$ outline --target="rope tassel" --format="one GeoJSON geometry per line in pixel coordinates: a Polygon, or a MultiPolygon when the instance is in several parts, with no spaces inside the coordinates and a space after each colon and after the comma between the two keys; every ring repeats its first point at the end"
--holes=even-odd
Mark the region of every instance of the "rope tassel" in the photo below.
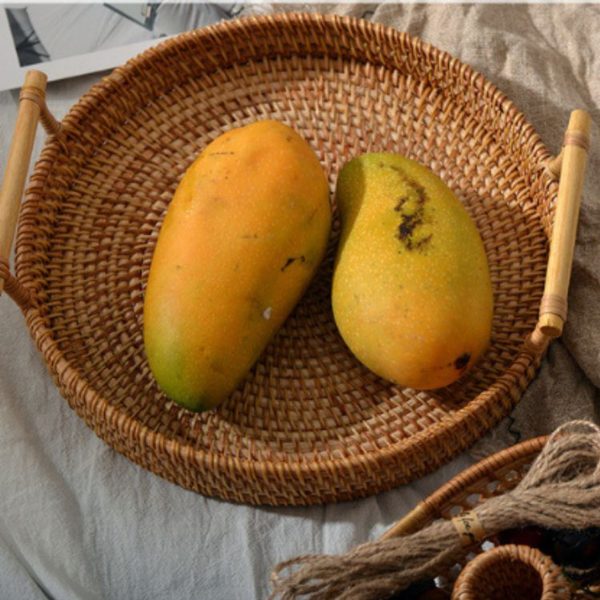
{"type": "Polygon", "coordinates": [[[486,501],[471,511],[451,520],[440,519],[412,535],[365,543],[343,555],[315,555],[301,556],[276,565],[272,577],[272,599],[290,600],[304,598],[313,600],[340,599],[380,600],[406,588],[413,583],[438,576],[464,558],[472,544],[505,530],[529,526],[537,526],[548,529],[583,529],[600,526],[600,427],[588,422],[575,420],[562,426],[552,435],[526,475],[514,490],[486,501]]]}

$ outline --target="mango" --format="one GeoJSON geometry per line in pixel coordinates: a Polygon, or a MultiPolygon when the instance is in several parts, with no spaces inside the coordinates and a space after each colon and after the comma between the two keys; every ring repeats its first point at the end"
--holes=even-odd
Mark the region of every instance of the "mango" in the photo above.
{"type": "Polygon", "coordinates": [[[185,173],[168,208],[153,255],[144,302],[144,345],[150,367],[161,389],[175,402],[193,411],[212,409],[228,397],[242,382],[269,342],[302,296],[324,255],[330,231],[331,213],[327,179],[317,157],[307,142],[291,128],[270,119],[225,132],[209,144],[185,173]]]}
{"type": "Polygon", "coordinates": [[[341,169],[336,186],[336,203],[340,213],[342,227],[333,275],[332,298],[334,318],[342,338],[355,356],[374,373],[401,386],[419,389],[436,389],[454,382],[474,364],[490,344],[493,310],[493,294],[486,254],[477,227],[461,203],[443,181],[423,165],[397,154],[371,153],[354,158],[341,169]]]}

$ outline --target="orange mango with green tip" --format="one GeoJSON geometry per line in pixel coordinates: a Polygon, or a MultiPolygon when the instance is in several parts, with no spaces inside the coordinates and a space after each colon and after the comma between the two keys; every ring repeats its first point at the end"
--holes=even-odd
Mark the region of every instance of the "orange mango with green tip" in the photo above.
{"type": "Polygon", "coordinates": [[[229,396],[243,380],[307,288],[324,255],[330,230],[331,218],[327,180],[317,157],[307,142],[290,127],[275,121],[261,121],[224,133],[207,146],[186,172],[177,189],[161,228],[152,261],[144,302],[144,344],[150,367],[161,389],[174,401],[194,411],[212,409],[229,396]]]}
{"type": "Polygon", "coordinates": [[[342,229],[333,278],[332,301],[335,320],[342,337],[355,356],[372,371],[384,378],[403,386],[421,389],[438,388],[452,383],[476,363],[490,343],[493,308],[492,287],[485,250],[476,226],[459,200],[441,179],[424,166],[400,155],[388,153],[370,153],[353,159],[342,168],[337,182],[336,201],[341,215],[342,229]]]}

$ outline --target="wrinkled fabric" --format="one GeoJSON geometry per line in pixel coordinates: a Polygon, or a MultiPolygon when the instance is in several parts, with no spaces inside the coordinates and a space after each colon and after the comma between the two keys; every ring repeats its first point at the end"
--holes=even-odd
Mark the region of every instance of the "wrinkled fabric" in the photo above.
{"type": "MultiPolygon", "coordinates": [[[[572,418],[598,418],[598,388],[600,384],[600,253],[600,206],[596,197],[600,181],[600,7],[592,5],[344,5],[246,6],[244,13],[261,13],[294,9],[356,15],[405,30],[469,63],[508,95],[532,123],[550,149],[558,151],[571,108],[586,108],[595,120],[571,286],[569,320],[562,339],[553,343],[538,375],[511,416],[472,450],[423,480],[368,499],[336,505],[305,508],[255,508],[209,499],[182,489],[139,468],[101,442],[69,408],[57,391],[29,337],[22,315],[7,297],[0,298],[0,599],[161,599],[170,598],[253,599],[267,596],[269,570],[274,563],[300,553],[344,551],[356,543],[375,538],[416,503],[479,456],[526,438],[551,431],[557,425],[572,418]]],[[[51,84],[47,93],[51,109],[59,118],[101,75],[93,75],[51,84]]],[[[16,112],[17,93],[0,93],[0,170],[4,167],[16,112]]],[[[43,135],[36,140],[35,155],[40,151],[43,135]]]]}

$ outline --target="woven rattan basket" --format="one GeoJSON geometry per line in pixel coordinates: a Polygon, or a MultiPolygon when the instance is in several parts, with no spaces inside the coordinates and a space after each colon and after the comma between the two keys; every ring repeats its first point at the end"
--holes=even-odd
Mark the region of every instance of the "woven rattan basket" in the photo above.
{"type": "MultiPolygon", "coordinates": [[[[563,322],[570,256],[578,206],[571,210],[554,281],[563,282],[547,291],[545,318],[536,329],[548,257],[548,240],[559,186],[551,171],[559,171],[537,134],[505,96],[467,65],[406,34],[364,21],[332,16],[292,14],[232,21],[181,35],[145,52],[96,84],[58,124],[45,109],[43,76],[33,72],[26,83],[3,195],[0,243],[4,286],[25,313],[27,325],[57,384],[69,404],[102,439],[135,462],[169,480],[207,495],[254,504],[308,504],[356,498],[388,489],[432,471],[474,442],[510,411],[534,375],[550,335],[557,335],[563,322]],[[496,300],[492,345],[480,364],[463,380],[443,390],[428,393],[395,387],[370,373],[352,357],[336,331],[330,308],[330,277],[339,224],[334,225],[327,258],[310,289],[238,391],[218,410],[195,415],[172,404],[160,393],[148,369],[142,342],[142,309],[145,283],[158,230],[179,178],[199,151],[224,130],[262,118],[276,118],[296,128],[318,153],[333,187],[339,167],[353,155],[369,150],[399,151],[428,165],[453,188],[479,226],[489,260],[496,300]],[[7,262],[35,125],[39,114],[50,135],[34,170],[20,214],[16,248],[16,276],[9,274],[7,262]]],[[[586,136],[567,139],[560,186],[571,199],[578,199],[586,136]]]]}
{"type": "Polygon", "coordinates": [[[453,588],[452,600],[569,600],[571,596],[571,589],[561,570],[550,558],[534,548],[517,545],[508,545],[495,548],[472,559],[461,572],[453,588]]]}
{"type": "MultiPolygon", "coordinates": [[[[456,567],[445,573],[440,573],[442,587],[453,600],[567,600],[572,597],[586,597],[583,591],[578,590],[567,581],[561,570],[550,558],[534,548],[514,545],[498,546],[485,552],[486,544],[476,544],[471,547],[457,578],[456,567]]],[[[381,539],[409,534],[421,529],[437,519],[449,519],[468,511],[492,497],[503,494],[517,486],[526,473],[548,438],[540,437],[519,444],[497,453],[477,463],[456,476],[423,501],[412,511],[388,530],[381,539]]]]}

